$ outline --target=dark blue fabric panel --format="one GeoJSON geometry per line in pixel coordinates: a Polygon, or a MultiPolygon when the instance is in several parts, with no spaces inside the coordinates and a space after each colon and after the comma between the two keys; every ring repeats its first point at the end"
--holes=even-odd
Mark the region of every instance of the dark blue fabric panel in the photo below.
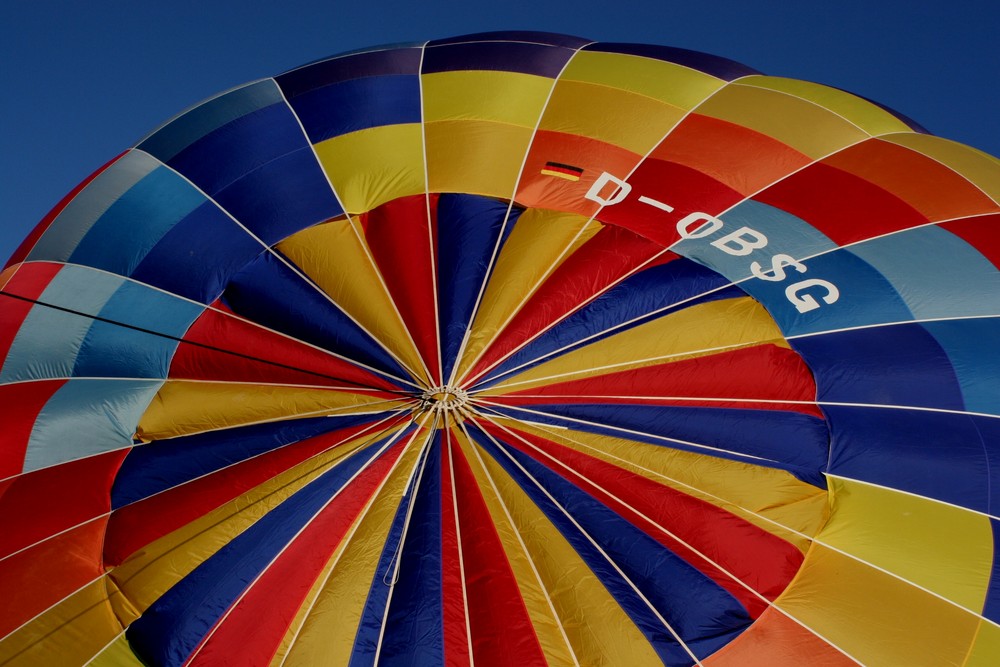
{"type": "MultiPolygon", "coordinates": [[[[969,419],[975,429],[981,444],[986,453],[989,464],[990,479],[989,484],[989,491],[990,495],[986,512],[992,515],[1000,514],[1000,419],[972,414],[969,419]]],[[[996,586],[1000,587],[1000,581],[996,586]]]]}
{"type": "MultiPolygon", "coordinates": [[[[580,341],[620,324],[727,285],[729,281],[714,271],[685,258],[639,271],[568,317],[510,357],[489,374],[484,386],[491,384],[503,373],[561,348],[575,349],[580,341]]],[[[740,288],[735,286],[708,295],[698,300],[687,303],[684,307],[717,299],[746,296],[740,288]]],[[[613,334],[603,334],[587,342],[591,343],[613,334]]],[[[642,318],[632,327],[655,318],[642,318]]]]}
{"type": "Polygon", "coordinates": [[[281,94],[274,82],[269,79],[244,86],[238,89],[222,94],[195,107],[170,122],[139,144],[137,148],[151,154],[163,162],[168,162],[176,155],[194,142],[222,126],[257,110],[282,102],[281,94]]]}
{"type": "Polygon", "coordinates": [[[348,458],[295,493],[202,563],[159,598],[127,629],[126,636],[131,647],[145,663],[166,667],[178,667],[184,664],[193,651],[241,594],[297,533],[364,465],[383,442],[378,442],[351,454],[348,458]]]}
{"type": "Polygon", "coordinates": [[[573,49],[519,42],[472,42],[437,46],[428,45],[425,50],[422,70],[424,74],[447,71],[484,70],[517,72],[553,78],[558,76],[565,64],[574,53],[573,49]]]}
{"type": "Polygon", "coordinates": [[[177,223],[206,201],[204,196],[178,175],[166,168],[159,167],[148,174],[119,198],[99,217],[68,258],[68,262],[101,269],[127,276],[131,273],[155,244],[177,223]]]}
{"type": "Polygon", "coordinates": [[[342,210],[311,149],[304,147],[261,166],[215,194],[216,201],[252,232],[267,244],[272,245],[298,231],[342,214],[342,210]]]}
{"type": "Polygon", "coordinates": [[[437,219],[437,246],[439,314],[445,377],[449,377],[456,361],[467,326],[472,319],[478,295],[490,266],[490,261],[499,236],[503,235],[501,242],[509,235],[521,213],[520,209],[512,208],[510,218],[504,226],[508,206],[506,202],[473,195],[443,194],[438,198],[437,219]]]}
{"type": "Polygon", "coordinates": [[[986,618],[996,623],[1000,623],[1000,520],[991,517],[990,520],[994,543],[993,554],[993,566],[982,613],[986,618]]]}
{"type": "Polygon", "coordinates": [[[111,322],[95,320],[87,333],[76,358],[73,375],[83,377],[166,378],[171,360],[179,342],[165,336],[182,337],[194,320],[203,312],[204,308],[188,301],[179,299],[140,284],[125,281],[96,315],[111,322]],[[163,337],[129,328],[136,327],[163,334],[163,337]]]}
{"type": "Polygon", "coordinates": [[[416,475],[414,477],[401,500],[386,539],[359,622],[351,657],[348,663],[349,667],[374,667],[375,658],[393,576],[399,554],[406,516],[410,505],[414,500],[416,475]]]}
{"type": "Polygon", "coordinates": [[[666,46],[620,43],[606,43],[600,42],[586,47],[582,50],[627,54],[671,62],[706,73],[721,79],[729,81],[741,77],[761,73],[753,69],[739,63],[717,56],[690,50],[666,46]]]}
{"type": "Polygon", "coordinates": [[[123,462],[112,487],[112,508],[116,509],[225,467],[296,442],[324,434],[328,434],[376,419],[371,414],[354,416],[318,417],[244,426],[157,441],[133,448],[123,462]]]}
{"type": "Polygon", "coordinates": [[[275,78],[277,83],[294,106],[298,97],[310,91],[341,82],[360,78],[396,75],[419,75],[422,49],[402,47],[371,51],[336,57],[321,61],[285,73],[275,78]]]}
{"type": "Polygon", "coordinates": [[[194,142],[166,163],[189,179],[202,190],[211,196],[249,172],[288,153],[307,146],[306,138],[288,106],[282,101],[236,119],[218,128],[194,142]]]}
{"type": "Polygon", "coordinates": [[[207,305],[217,298],[232,275],[264,250],[261,245],[236,224],[213,203],[207,201],[173,227],[147,255],[131,275],[135,279],[207,305]]]}
{"type": "Polygon", "coordinates": [[[902,324],[846,331],[792,340],[791,345],[803,358],[816,377],[818,398],[822,401],[929,407],[964,410],[961,388],[948,356],[937,341],[920,324],[902,324]]]}
{"type": "Polygon", "coordinates": [[[238,314],[254,322],[374,368],[402,377],[407,375],[384,349],[338,308],[314,285],[295,273],[270,253],[261,257],[233,277],[223,296],[224,302],[238,314]]]}
{"type": "Polygon", "coordinates": [[[414,502],[411,521],[401,553],[399,579],[394,589],[387,619],[379,665],[419,666],[434,667],[446,664],[444,653],[442,587],[442,515],[441,460],[444,452],[441,446],[441,433],[438,429],[429,450],[427,461],[414,502]]]}
{"type": "Polygon", "coordinates": [[[351,132],[385,125],[421,122],[421,101],[419,77],[415,75],[395,75],[352,79],[312,90],[290,101],[312,143],[316,144],[324,140],[351,132]]]}
{"type": "MultiPolygon", "coordinates": [[[[787,470],[804,480],[819,487],[825,487],[823,474],[828,458],[828,433],[824,420],[800,413],[771,410],[743,410],[723,408],[695,408],[647,405],[566,403],[554,405],[531,405],[529,409],[539,411],[555,417],[555,422],[574,429],[623,437],[712,456],[744,461],[763,466],[787,470]],[[719,452],[687,444],[664,442],[655,435],[728,451],[719,452]],[[558,418],[564,417],[593,423],[588,425],[558,418]],[[626,429],[635,433],[626,433],[616,429],[626,429]]],[[[530,420],[547,421],[540,416],[509,407],[495,409],[506,414],[530,420]]]]}
{"type": "Polygon", "coordinates": [[[586,537],[592,538],[697,656],[704,657],[721,648],[750,625],[749,615],[739,602],[714,582],[612,510],[559,475],[527,456],[511,448],[507,450],[528,473],[553,497],[554,502],[492,442],[481,432],[473,431],[473,437],[522,488],[573,547],[650,642],[667,665],[691,665],[691,659],[667,628],[616,569],[586,537]],[[575,526],[556,503],[570,513],[580,527],[575,526]]]}
{"type": "Polygon", "coordinates": [[[575,49],[591,42],[589,40],[573,36],[545,32],[531,31],[494,31],[429,41],[428,45],[436,46],[450,44],[459,44],[467,42],[501,41],[506,42],[525,42],[570,48],[575,49]]]}
{"type": "Polygon", "coordinates": [[[983,440],[975,422],[966,415],[912,410],[861,408],[857,407],[824,406],[831,432],[831,473],[917,494],[985,512],[989,505],[990,470],[983,440]]]}
{"type": "Polygon", "coordinates": [[[996,380],[1000,375],[1000,319],[991,317],[930,322],[922,323],[923,327],[939,342],[951,361],[961,387],[965,407],[968,411],[1000,415],[1000,384],[996,380]]]}

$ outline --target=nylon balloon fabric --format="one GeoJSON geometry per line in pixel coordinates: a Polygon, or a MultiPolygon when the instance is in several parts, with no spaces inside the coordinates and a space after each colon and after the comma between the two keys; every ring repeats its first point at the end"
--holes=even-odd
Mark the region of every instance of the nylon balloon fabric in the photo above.
{"type": "Polygon", "coordinates": [[[841,90],[760,73],[722,58],[663,46],[599,43],[561,35],[512,32],[466,36],[334,56],[221,94],[174,118],[91,175],[42,221],[0,274],[0,664],[117,666],[286,665],[994,665],[1000,662],[1000,472],[1000,160],[930,134],[899,114],[841,90]]]}

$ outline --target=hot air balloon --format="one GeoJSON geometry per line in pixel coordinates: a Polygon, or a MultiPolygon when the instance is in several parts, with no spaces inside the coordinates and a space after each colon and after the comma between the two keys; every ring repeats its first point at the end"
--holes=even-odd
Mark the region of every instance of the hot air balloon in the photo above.
{"type": "Polygon", "coordinates": [[[13,256],[0,278],[0,600],[0,665],[741,665],[995,665],[1000,659],[999,514],[992,497],[1000,493],[1000,161],[928,133],[904,116],[838,89],[766,75],[720,57],[660,46],[602,43],[552,34],[511,32],[460,37],[339,55],[223,93],[174,118],[94,173],[55,207],[13,256]]]}

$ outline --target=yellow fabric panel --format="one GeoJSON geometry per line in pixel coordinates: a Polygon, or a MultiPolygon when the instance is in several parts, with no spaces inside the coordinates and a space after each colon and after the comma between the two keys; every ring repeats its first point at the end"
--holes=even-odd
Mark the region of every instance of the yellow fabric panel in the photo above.
{"type": "Polygon", "coordinates": [[[986,621],[980,621],[980,626],[973,645],[963,667],[995,667],[1000,661],[1000,627],[986,621]]]}
{"type": "Polygon", "coordinates": [[[132,651],[124,634],[122,634],[94,659],[87,667],[144,667],[143,663],[138,659],[132,651]]]}
{"type": "Polygon", "coordinates": [[[472,471],[498,534],[504,550],[504,555],[511,568],[540,646],[550,666],[574,664],[574,657],[560,628],[560,623],[539,583],[531,558],[526,552],[519,539],[518,531],[508,518],[503,502],[493,489],[489,477],[474,450],[475,446],[457,428],[452,433],[472,471]]]}
{"type": "Polygon", "coordinates": [[[750,76],[740,80],[741,85],[753,86],[786,93],[808,100],[826,108],[852,122],[868,134],[875,135],[893,132],[913,132],[906,124],[887,111],[865,100],[850,93],[816,83],[779,77],[763,76],[750,76]]]}
{"type": "Polygon", "coordinates": [[[812,542],[807,536],[814,536],[826,521],[828,510],[828,495],[826,491],[798,479],[786,471],[709,456],[626,439],[568,429],[556,429],[495,416],[494,421],[505,423],[512,428],[541,436],[722,508],[806,551],[812,542]]]}
{"type": "Polygon", "coordinates": [[[685,110],[642,95],[599,84],[562,80],[557,84],[540,125],[540,129],[588,137],[618,146],[641,155],[646,154],[661,141],[665,134],[683,118],[685,110]]]}
{"type": "Polygon", "coordinates": [[[947,165],[976,185],[995,201],[1000,201],[1000,159],[971,147],[943,138],[926,134],[906,133],[882,137],[883,140],[905,146],[937,160],[947,165]]]}
{"type": "Polygon", "coordinates": [[[468,70],[425,74],[421,76],[423,100],[423,116],[425,123],[446,120],[487,120],[534,128],[554,83],[552,79],[530,74],[502,71],[468,70]]]}
{"type": "Polygon", "coordinates": [[[340,307],[417,375],[426,377],[419,354],[390,296],[368,248],[352,221],[339,219],[305,229],[278,244],[278,249],[307,275],[340,307]]]}
{"type": "Polygon", "coordinates": [[[579,51],[569,63],[560,77],[560,82],[575,81],[598,84],[639,94],[674,106],[684,110],[690,110],[725,84],[722,80],[699,71],[676,64],[639,56],[591,51],[579,51]]]}
{"type": "Polygon", "coordinates": [[[345,540],[334,555],[331,574],[315,597],[312,608],[304,619],[297,636],[288,646],[283,646],[279,653],[287,652],[286,665],[347,665],[354,646],[356,633],[369,591],[376,576],[381,578],[384,573],[376,572],[380,557],[402,497],[427,437],[427,431],[418,431],[411,438],[385,483],[366,508],[353,534],[345,540]]]}
{"type": "Polygon", "coordinates": [[[569,543],[520,487],[497,463],[484,454],[477,462],[483,462],[514,522],[514,528],[523,540],[566,632],[580,665],[663,665],[645,637],[569,543]]]}
{"type": "Polygon", "coordinates": [[[428,185],[430,192],[460,192],[509,199],[513,195],[519,174],[533,134],[533,128],[487,121],[471,121],[442,121],[427,123],[425,127],[427,154],[428,185]]]}
{"type": "Polygon", "coordinates": [[[870,136],[850,122],[832,112],[807,101],[783,93],[754,86],[734,84],[722,90],[697,109],[699,114],[731,122],[767,135],[814,159],[819,159],[837,150],[865,139],[870,136]]]}
{"type": "Polygon", "coordinates": [[[829,476],[834,509],[829,522],[817,539],[824,544],[844,551],[878,567],[882,568],[978,613],[983,607],[993,564],[993,532],[987,516],[935,501],[847,479],[829,476]]]}
{"type": "Polygon", "coordinates": [[[376,410],[391,410],[403,405],[405,401],[389,400],[371,394],[286,386],[168,380],[161,387],[139,422],[137,433],[142,440],[147,441],[236,426],[298,417],[302,418],[336,414],[359,414],[376,410]]]}
{"type": "Polygon", "coordinates": [[[411,123],[384,126],[357,131],[329,139],[314,145],[317,155],[345,210],[352,214],[368,211],[383,203],[403,196],[420,194],[425,191],[422,130],[420,124],[411,123]]]}
{"type": "Polygon", "coordinates": [[[703,356],[726,350],[762,343],[787,346],[777,326],[764,308],[748,296],[695,305],[628,329],[514,375],[503,383],[483,393],[484,397],[572,379],[577,379],[649,365],[703,356]]]}
{"type": "Polygon", "coordinates": [[[370,433],[314,457],[276,476],[239,497],[153,542],[134,554],[109,574],[140,613],[196,567],[293,494],[363,445],[372,437],[370,433]]]}
{"type": "Polygon", "coordinates": [[[592,236],[602,225],[578,214],[531,208],[521,215],[503,246],[474,321],[467,346],[459,363],[457,377],[461,378],[478,359],[483,351],[536,290],[540,284],[565,258],[579,237],[586,229],[592,236]]]}
{"type": "Polygon", "coordinates": [[[82,665],[112,641],[123,629],[113,613],[109,603],[104,578],[101,577],[63,600],[0,641],[0,663],[5,667],[37,667],[41,665],[82,665]]]}
{"type": "Polygon", "coordinates": [[[961,665],[975,636],[979,621],[977,616],[909,584],[847,556],[823,547],[817,543],[813,546],[796,578],[777,601],[779,607],[863,664],[893,666],[897,665],[918,666],[961,665]]]}

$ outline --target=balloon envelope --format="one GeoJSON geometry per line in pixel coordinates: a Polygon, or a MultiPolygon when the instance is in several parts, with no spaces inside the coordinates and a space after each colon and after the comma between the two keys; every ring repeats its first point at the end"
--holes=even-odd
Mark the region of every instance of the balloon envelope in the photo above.
{"type": "Polygon", "coordinates": [[[1000,161],[930,134],[899,114],[834,88],[761,74],[722,58],[668,47],[599,43],[551,34],[498,32],[341,55],[223,93],[178,116],[91,175],[44,219],[0,274],[0,411],[0,663],[13,665],[642,664],[692,665],[995,664],[1000,657],[1000,587],[995,572],[1000,453],[1000,161]]]}

